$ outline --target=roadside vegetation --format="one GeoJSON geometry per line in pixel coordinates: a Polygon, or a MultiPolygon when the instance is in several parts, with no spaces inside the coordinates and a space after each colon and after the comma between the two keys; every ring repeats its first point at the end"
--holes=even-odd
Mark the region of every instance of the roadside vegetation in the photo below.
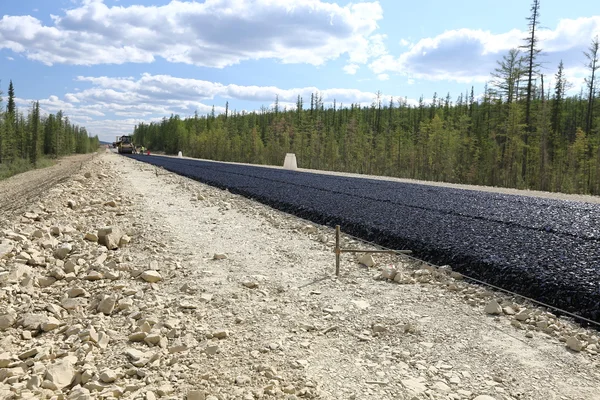
{"type": "Polygon", "coordinates": [[[288,151],[296,153],[300,167],[469,184],[600,195],[600,117],[598,96],[599,42],[597,37],[592,39],[588,49],[580,57],[589,74],[578,95],[570,95],[572,86],[565,77],[563,62],[553,67],[544,62],[537,36],[540,25],[539,0],[534,0],[528,20],[529,33],[521,48],[513,49],[499,61],[481,98],[476,98],[473,87],[456,97],[434,93],[431,100],[420,99],[416,105],[402,98],[383,98],[380,94],[370,106],[334,103],[325,105],[319,93],[312,94],[309,100],[298,97],[296,106],[290,109],[280,106],[276,98],[273,107],[254,112],[232,111],[227,107],[225,114],[187,117],[172,116],[156,123],[138,125],[134,132],[134,141],[153,150],[175,154],[180,151],[189,156],[217,160],[280,165],[288,151]],[[541,72],[556,68],[555,76],[549,77],[541,72]]]}
{"type": "Polygon", "coordinates": [[[99,143],[98,137],[89,137],[85,128],[72,124],[66,116],[60,110],[57,114],[41,115],[39,102],[34,102],[26,115],[16,108],[14,84],[10,80],[6,109],[3,105],[2,91],[0,94],[0,179],[4,179],[13,175],[35,168],[42,168],[52,165],[54,159],[75,153],[87,153],[97,150],[99,143]]]}

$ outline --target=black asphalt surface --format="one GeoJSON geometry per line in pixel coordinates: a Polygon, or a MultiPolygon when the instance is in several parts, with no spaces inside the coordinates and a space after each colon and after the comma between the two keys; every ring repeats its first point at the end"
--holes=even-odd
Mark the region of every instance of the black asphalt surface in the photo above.
{"type": "Polygon", "coordinates": [[[600,322],[600,204],[584,203],[388,181],[317,174],[268,168],[156,156],[133,156],[129,157],[159,166],[176,173],[239,194],[317,223],[332,226],[339,224],[345,232],[394,249],[411,249],[417,257],[440,265],[449,264],[455,270],[484,281],[600,322]]]}

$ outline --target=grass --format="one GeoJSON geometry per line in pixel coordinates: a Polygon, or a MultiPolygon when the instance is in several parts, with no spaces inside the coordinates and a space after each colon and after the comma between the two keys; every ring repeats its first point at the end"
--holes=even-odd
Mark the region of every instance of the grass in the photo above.
{"type": "Polygon", "coordinates": [[[35,166],[27,160],[23,159],[17,159],[9,164],[0,164],[0,180],[3,180],[15,175],[34,169],[39,169],[49,167],[55,164],[54,160],[47,158],[40,158],[35,166]]]}

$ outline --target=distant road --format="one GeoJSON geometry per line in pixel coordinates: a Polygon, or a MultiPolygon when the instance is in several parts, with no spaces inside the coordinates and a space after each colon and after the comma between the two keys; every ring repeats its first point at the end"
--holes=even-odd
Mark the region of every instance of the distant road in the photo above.
{"type": "Polygon", "coordinates": [[[413,250],[419,258],[439,264],[449,264],[456,270],[485,281],[593,319],[600,322],[600,205],[596,204],[453,188],[430,185],[302,172],[245,165],[156,156],[131,156],[138,160],[161,166],[170,171],[252,198],[279,209],[331,227],[339,223],[344,231],[392,248],[413,250]]]}

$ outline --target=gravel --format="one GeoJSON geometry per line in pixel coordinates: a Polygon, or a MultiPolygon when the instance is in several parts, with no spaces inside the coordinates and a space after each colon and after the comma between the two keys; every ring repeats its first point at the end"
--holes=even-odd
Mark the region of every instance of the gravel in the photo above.
{"type": "Polygon", "coordinates": [[[420,258],[438,264],[451,264],[454,269],[470,276],[600,322],[600,205],[588,203],[447,188],[436,186],[334,176],[222,163],[154,156],[132,156],[139,160],[163,167],[168,170],[259,201],[286,212],[329,226],[337,224],[346,232],[391,248],[410,249],[420,258]]]}

